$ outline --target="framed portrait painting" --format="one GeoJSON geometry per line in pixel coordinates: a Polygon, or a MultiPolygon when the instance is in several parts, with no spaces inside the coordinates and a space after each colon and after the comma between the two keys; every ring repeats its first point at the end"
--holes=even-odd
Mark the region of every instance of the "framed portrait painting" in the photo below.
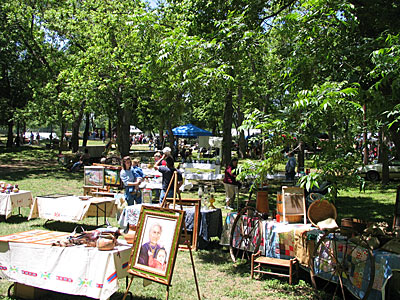
{"type": "Polygon", "coordinates": [[[104,167],[96,166],[85,166],[84,169],[84,186],[89,187],[103,187],[104,185],[104,167]]]}
{"type": "Polygon", "coordinates": [[[132,250],[130,265],[128,271],[131,275],[142,277],[166,285],[170,285],[171,280],[176,257],[184,212],[179,210],[149,206],[142,206],[136,234],[136,241],[132,250]]]}

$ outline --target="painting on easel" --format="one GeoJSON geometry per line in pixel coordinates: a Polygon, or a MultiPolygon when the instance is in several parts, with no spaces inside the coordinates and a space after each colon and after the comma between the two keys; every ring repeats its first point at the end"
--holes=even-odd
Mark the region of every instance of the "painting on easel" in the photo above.
{"type": "Polygon", "coordinates": [[[132,251],[130,264],[128,272],[133,275],[141,277],[170,286],[169,285],[172,278],[172,274],[175,262],[181,230],[184,212],[180,210],[148,206],[142,206],[142,210],[139,219],[135,243],[132,251]]]}

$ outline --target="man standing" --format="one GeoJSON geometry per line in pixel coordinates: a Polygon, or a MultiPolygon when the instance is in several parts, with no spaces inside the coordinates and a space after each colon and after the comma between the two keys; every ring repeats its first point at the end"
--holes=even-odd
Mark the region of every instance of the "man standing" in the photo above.
{"type": "Polygon", "coordinates": [[[296,158],[295,160],[294,154],[293,152],[289,152],[288,155],[289,158],[285,167],[285,170],[286,180],[290,180],[293,181],[295,176],[296,158]]]}

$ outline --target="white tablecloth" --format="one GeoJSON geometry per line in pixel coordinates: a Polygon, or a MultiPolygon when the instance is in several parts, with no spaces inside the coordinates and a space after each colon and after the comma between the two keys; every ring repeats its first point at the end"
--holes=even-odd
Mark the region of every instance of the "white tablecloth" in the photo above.
{"type": "Polygon", "coordinates": [[[107,251],[100,251],[95,248],[82,246],[64,247],[60,247],[26,243],[10,242],[0,242],[0,277],[15,282],[31,286],[63,293],[75,295],[81,295],[98,299],[107,299],[118,290],[118,282],[117,278],[124,278],[127,274],[128,264],[131,251],[131,246],[118,246],[117,250],[107,251]]]}
{"type": "Polygon", "coordinates": [[[194,180],[202,180],[206,181],[208,180],[210,181],[221,180],[225,177],[224,176],[223,174],[205,173],[185,173],[184,175],[185,179],[194,180]]]}
{"type": "MultiPolygon", "coordinates": [[[[32,218],[36,218],[38,217],[44,219],[71,222],[78,222],[89,216],[96,216],[96,209],[93,203],[106,202],[107,208],[107,216],[112,216],[116,214],[115,199],[108,197],[104,198],[96,197],[85,200],[82,199],[77,196],[66,196],[64,197],[59,197],[55,198],[47,197],[38,197],[34,200],[28,220],[32,218]]],[[[100,211],[98,216],[102,216],[105,214],[100,211]]],[[[99,204],[102,208],[103,204],[99,204]]]]}
{"type": "Polygon", "coordinates": [[[8,194],[4,193],[0,193],[0,215],[5,215],[6,219],[10,217],[12,213],[12,209],[15,207],[30,207],[32,204],[32,193],[29,191],[27,191],[22,190],[17,193],[12,193],[8,194]]]}

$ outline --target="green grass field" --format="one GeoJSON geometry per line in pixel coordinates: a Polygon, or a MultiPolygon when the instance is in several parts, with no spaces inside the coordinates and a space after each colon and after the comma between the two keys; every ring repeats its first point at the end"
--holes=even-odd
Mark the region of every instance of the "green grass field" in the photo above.
{"type": "MultiPolygon", "coordinates": [[[[287,280],[270,277],[265,277],[261,280],[250,280],[250,265],[244,262],[233,264],[229,256],[229,252],[227,248],[220,247],[216,239],[207,250],[200,250],[194,253],[195,263],[202,299],[312,299],[313,292],[309,282],[309,277],[306,271],[302,271],[300,283],[293,286],[288,285],[287,280]]],[[[18,183],[21,189],[32,191],[34,197],[41,195],[56,193],[82,195],[83,173],[70,173],[57,164],[56,151],[35,147],[26,146],[10,151],[0,146],[0,181],[14,184],[18,183]]],[[[342,191],[339,196],[336,205],[338,212],[338,220],[344,217],[355,217],[364,219],[368,221],[386,221],[390,223],[393,218],[396,182],[383,188],[378,184],[367,184],[365,192],[360,192],[357,186],[347,191],[342,191]]],[[[27,220],[29,208],[21,208],[22,216],[16,216],[18,210],[14,208],[14,215],[6,221],[2,219],[0,225],[0,235],[4,235],[32,229],[44,229],[71,232],[76,225],[88,226],[95,224],[95,218],[87,218],[80,224],[61,222],[50,222],[46,225],[43,219],[27,220]]],[[[170,293],[170,299],[196,299],[196,290],[188,251],[179,251],[177,258],[170,293]]],[[[158,284],[152,284],[144,289],[140,279],[135,279],[131,290],[135,299],[165,299],[165,287],[158,284]]],[[[216,207],[224,208],[224,191],[222,186],[218,186],[216,192],[216,207]]],[[[0,299],[7,299],[7,290],[11,283],[5,280],[0,280],[0,299]]],[[[270,208],[274,210],[277,188],[271,186],[269,192],[270,208]]],[[[120,279],[120,290],[111,299],[120,299],[124,291],[125,281],[120,279]]],[[[79,299],[84,297],[52,295],[50,299],[79,299]]],[[[240,200],[243,204],[248,197],[247,193],[241,191],[240,200]]],[[[189,197],[196,197],[197,189],[183,195],[189,197]]],[[[117,221],[113,217],[111,224],[117,227],[117,221]]],[[[223,214],[226,215],[227,211],[223,209],[223,214]]]]}

